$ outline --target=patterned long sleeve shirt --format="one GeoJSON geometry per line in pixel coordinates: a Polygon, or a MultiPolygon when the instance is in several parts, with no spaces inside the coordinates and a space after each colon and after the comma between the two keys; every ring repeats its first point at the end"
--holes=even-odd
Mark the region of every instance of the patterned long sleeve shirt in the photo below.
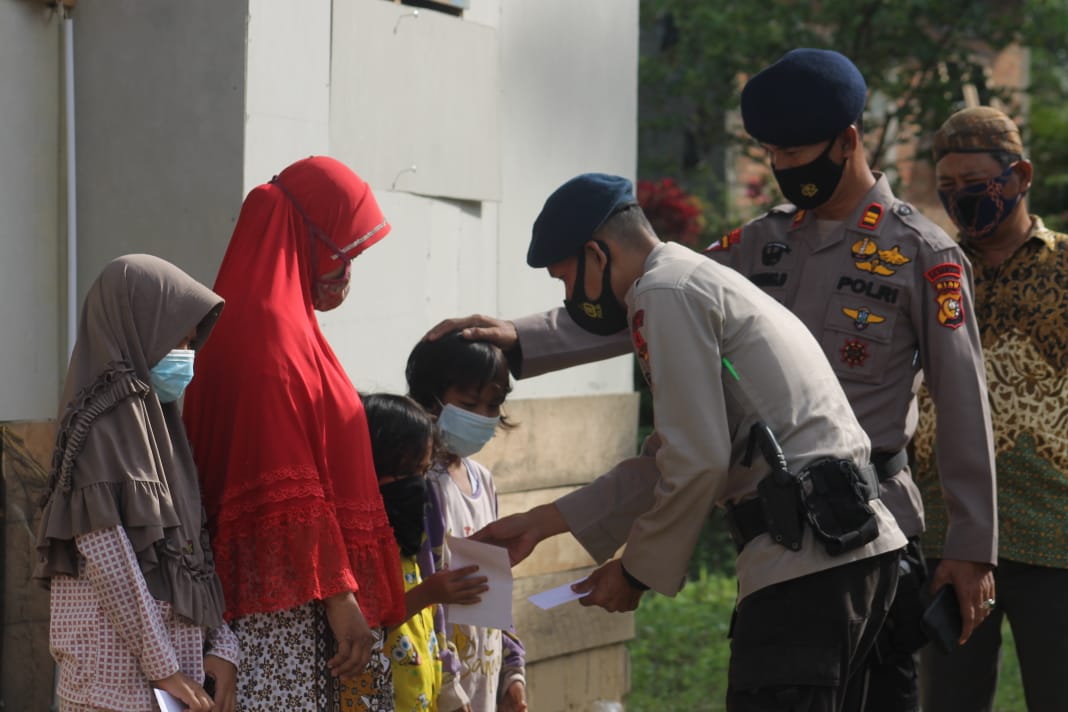
{"type": "Polygon", "coordinates": [[[131,544],[121,526],[80,535],[75,541],[83,560],[77,577],[58,576],[51,581],[50,649],[59,666],[58,696],[70,703],[127,712],[145,712],[155,709],[150,681],[163,679],[179,671],[201,683],[204,679],[203,657],[208,653],[239,665],[238,640],[226,625],[206,630],[175,614],[170,604],[151,597],[131,544]]]}
{"type": "MultiPolygon", "coordinates": [[[[1039,566],[1068,568],[1068,347],[1068,235],[1049,231],[1036,216],[1028,239],[1010,258],[998,266],[987,266],[974,254],[968,254],[974,266],[976,316],[981,334],[995,443],[999,531],[999,558],[1039,566]]],[[[914,443],[917,479],[924,498],[928,528],[924,536],[925,553],[940,557],[946,522],[945,505],[937,474],[933,433],[934,408],[930,398],[922,397],[919,426],[914,443]]]]}

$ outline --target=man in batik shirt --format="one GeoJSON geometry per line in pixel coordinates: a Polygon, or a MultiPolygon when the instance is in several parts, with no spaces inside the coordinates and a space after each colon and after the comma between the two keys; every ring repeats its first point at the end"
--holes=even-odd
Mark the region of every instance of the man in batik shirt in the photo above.
{"type": "MultiPolygon", "coordinates": [[[[1068,508],[1068,235],[1048,230],[1038,216],[1028,215],[1025,198],[1033,179],[1032,164],[1024,158],[1020,131],[1008,116],[987,106],[958,111],[943,124],[934,139],[938,191],[974,269],[974,305],[981,332],[995,440],[1000,539],[994,612],[965,645],[947,656],[929,645],[924,654],[923,709],[968,712],[993,709],[1003,617],[1007,617],[1014,634],[1029,711],[1064,710],[1068,694],[1068,508]]],[[[925,398],[914,444],[918,477],[927,510],[926,555],[938,558],[947,520],[935,467],[931,402],[925,398]]]]}

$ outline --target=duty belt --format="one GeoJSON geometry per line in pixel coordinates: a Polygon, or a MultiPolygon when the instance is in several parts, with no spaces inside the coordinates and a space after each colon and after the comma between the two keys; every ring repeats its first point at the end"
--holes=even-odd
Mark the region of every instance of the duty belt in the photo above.
{"type": "Polygon", "coordinates": [[[884,481],[894,476],[903,470],[908,463],[908,458],[906,450],[902,449],[895,452],[873,452],[871,456],[871,461],[880,482],[884,481]]]}
{"type": "MultiPolygon", "coordinates": [[[[726,510],[726,520],[729,532],[738,552],[741,552],[745,545],[754,538],[769,531],[761,498],[753,498],[737,504],[728,503],[726,510]]],[[[873,463],[859,469],[866,481],[869,500],[879,498],[878,481],[885,479],[873,463]]],[[[893,455],[893,462],[901,456],[903,464],[907,459],[905,452],[901,451],[893,455]]],[[[892,475],[902,468],[898,468],[892,475]]]]}

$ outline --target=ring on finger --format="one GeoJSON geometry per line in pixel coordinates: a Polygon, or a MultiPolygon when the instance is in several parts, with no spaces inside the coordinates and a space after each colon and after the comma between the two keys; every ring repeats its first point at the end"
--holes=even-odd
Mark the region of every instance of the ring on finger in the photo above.
{"type": "Polygon", "coordinates": [[[980,607],[985,610],[990,610],[994,608],[996,604],[996,599],[992,598],[987,598],[981,602],[980,607]]]}

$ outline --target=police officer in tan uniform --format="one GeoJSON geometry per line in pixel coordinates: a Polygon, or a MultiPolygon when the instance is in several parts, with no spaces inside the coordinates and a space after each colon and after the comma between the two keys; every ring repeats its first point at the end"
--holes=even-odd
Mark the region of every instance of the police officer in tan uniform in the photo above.
{"type": "MultiPolygon", "coordinates": [[[[652,390],[660,445],[655,454],[658,476],[644,511],[633,510],[622,557],[606,562],[576,589],[588,593],[583,601],[613,611],[633,610],[646,587],[673,596],[680,588],[704,519],[715,505],[748,513],[737,565],[739,592],[733,629],[728,708],[743,711],[785,707],[830,712],[840,709],[849,695],[863,695],[864,662],[885,617],[896,584],[900,550],[907,541],[879,496],[869,443],[817,341],[797,318],[741,275],[680,245],[660,243],[635,200],[630,181],[613,175],[584,174],[564,184],[550,196],[535,224],[527,263],[565,282],[567,314],[579,327],[598,334],[626,333],[652,390]],[[784,514],[778,528],[760,515],[763,506],[784,514]],[[802,524],[797,506],[810,514],[802,524]]],[[[475,536],[509,545],[515,561],[524,557],[539,539],[568,529],[566,511],[579,522],[616,509],[606,502],[602,483],[569,494],[561,508],[551,505],[500,521],[475,536]]]]}
{"type": "MultiPolygon", "coordinates": [[[[829,50],[796,49],[749,80],[742,95],[742,113],[747,131],[767,150],[779,186],[790,202],[724,237],[707,255],[737,269],[800,317],[822,346],[871,442],[885,501],[910,540],[899,595],[873,664],[869,710],[917,710],[918,702],[914,656],[923,588],[954,584],[963,617],[962,643],[986,616],[995,594],[991,566],[996,561],[997,531],[992,440],[980,343],[973,315],[970,268],[958,246],[942,230],[892,194],[885,177],[873,173],[866,163],[858,127],[867,92],[862,76],[847,58],[829,50]],[[941,563],[927,583],[917,539],[923,527],[922,504],[902,451],[915,430],[915,393],[924,375],[938,408],[938,462],[950,522],[941,563]]],[[[558,310],[506,322],[480,317],[446,321],[431,333],[466,326],[477,338],[496,338],[504,347],[513,346],[513,361],[521,378],[626,352],[623,337],[592,337],[558,310]]],[[[639,465],[615,473],[647,486],[651,478],[639,465]]]]}

